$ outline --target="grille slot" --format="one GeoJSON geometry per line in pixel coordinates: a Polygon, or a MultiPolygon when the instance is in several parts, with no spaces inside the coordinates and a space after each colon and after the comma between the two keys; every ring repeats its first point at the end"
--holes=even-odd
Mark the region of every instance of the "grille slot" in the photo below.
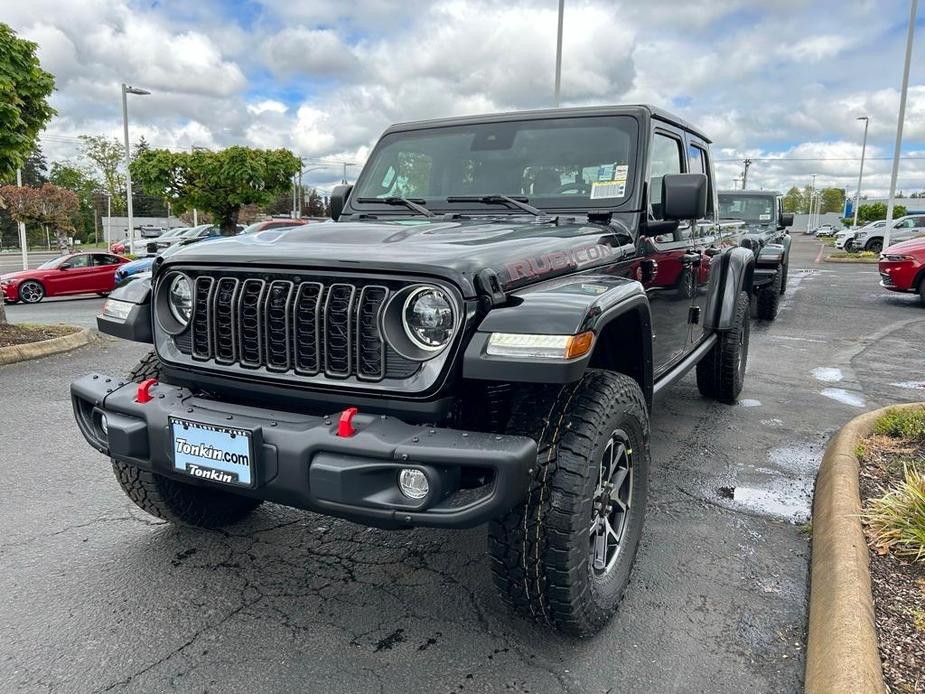
{"type": "Polygon", "coordinates": [[[289,310],[293,287],[293,283],[289,281],[277,280],[270,284],[265,305],[266,315],[265,323],[266,331],[266,357],[267,367],[273,370],[285,371],[290,368],[289,310]]]}
{"type": "Polygon", "coordinates": [[[240,343],[240,355],[239,359],[242,365],[250,367],[259,367],[263,362],[263,340],[262,333],[264,292],[266,284],[263,280],[249,279],[243,282],[238,302],[238,332],[240,343]]]}
{"type": "Polygon", "coordinates": [[[327,293],[324,314],[324,355],[325,373],[330,376],[345,377],[352,373],[352,327],[353,301],[355,290],[354,285],[337,283],[331,285],[327,293]]]}
{"type": "Polygon", "coordinates": [[[192,335],[192,355],[198,359],[208,359],[212,356],[211,343],[210,299],[214,282],[211,277],[198,277],[195,283],[195,291],[194,312],[191,329],[192,335]]]}
{"type": "Polygon", "coordinates": [[[371,382],[389,378],[403,379],[411,377],[421,368],[421,364],[398,355],[383,339],[380,326],[382,313],[391,294],[404,284],[394,281],[381,284],[362,279],[331,281],[315,277],[302,278],[287,274],[260,277],[237,275],[200,275],[194,279],[194,304],[190,331],[178,337],[188,341],[189,351],[195,359],[221,365],[335,379],[355,378],[371,382]]]}

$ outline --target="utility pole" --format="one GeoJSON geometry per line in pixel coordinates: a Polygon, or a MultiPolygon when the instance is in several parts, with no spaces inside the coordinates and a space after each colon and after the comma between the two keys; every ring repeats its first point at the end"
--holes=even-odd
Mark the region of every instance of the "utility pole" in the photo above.
{"type": "Polygon", "coordinates": [[[557,42],[555,70],[554,102],[555,108],[560,108],[560,102],[561,74],[564,15],[564,0],[559,0],[558,9],[558,19],[557,42]]]}
{"type": "Polygon", "coordinates": [[[857,118],[857,120],[864,120],[865,124],[862,148],[862,154],[860,164],[857,189],[854,204],[853,227],[857,228],[858,218],[858,210],[860,201],[861,189],[866,149],[866,146],[870,116],[862,116],[857,118]]]}
{"type": "Polygon", "coordinates": [[[883,251],[889,246],[891,226],[893,218],[895,199],[895,194],[897,181],[905,113],[912,50],[914,37],[914,31],[917,12],[918,0],[912,0],[907,35],[905,58],[899,109],[897,129],[891,176],[890,190],[883,241],[883,251]]]}
{"type": "MultiPolygon", "coordinates": [[[[22,264],[23,270],[28,270],[28,255],[26,229],[24,222],[18,222],[18,230],[21,248],[22,264]]],[[[17,167],[16,178],[17,187],[22,187],[22,180],[21,169],[17,167]]]]}
{"type": "Polygon", "coordinates": [[[107,249],[108,251],[112,243],[111,230],[111,204],[112,196],[110,192],[105,193],[107,200],[107,220],[105,234],[105,240],[107,249]]]}
{"type": "Polygon", "coordinates": [[[812,174],[812,181],[811,192],[810,196],[807,223],[807,233],[810,229],[810,226],[812,222],[812,213],[813,205],[815,198],[815,182],[817,174],[812,174]]]}
{"type": "Polygon", "coordinates": [[[742,180],[742,189],[745,190],[747,186],[747,180],[748,172],[749,168],[753,161],[747,157],[744,161],[744,170],[742,180]]]}

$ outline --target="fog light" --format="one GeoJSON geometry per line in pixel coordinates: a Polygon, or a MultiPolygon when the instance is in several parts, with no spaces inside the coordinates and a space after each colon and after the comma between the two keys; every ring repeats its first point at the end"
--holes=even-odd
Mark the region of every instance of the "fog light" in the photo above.
{"type": "Polygon", "coordinates": [[[399,486],[401,493],[412,499],[418,500],[424,498],[429,492],[429,484],[426,475],[419,470],[411,468],[404,468],[400,470],[399,479],[399,486]]]}
{"type": "Polygon", "coordinates": [[[104,435],[108,435],[108,421],[106,415],[102,414],[100,417],[99,424],[100,428],[104,435]]]}

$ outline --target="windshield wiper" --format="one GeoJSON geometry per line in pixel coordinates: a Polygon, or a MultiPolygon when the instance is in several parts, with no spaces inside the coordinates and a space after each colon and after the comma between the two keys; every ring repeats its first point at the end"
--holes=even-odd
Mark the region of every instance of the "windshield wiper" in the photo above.
{"type": "Polygon", "coordinates": [[[358,198],[356,202],[363,203],[377,203],[389,205],[402,205],[414,211],[429,217],[434,217],[435,213],[425,207],[422,203],[426,202],[422,199],[411,199],[400,196],[394,196],[385,198],[367,197],[358,198]]]}
{"type": "Polygon", "coordinates": [[[537,208],[527,204],[528,198],[524,197],[512,197],[505,195],[499,195],[470,196],[449,196],[446,201],[450,203],[459,202],[478,202],[486,204],[499,204],[506,205],[510,207],[518,208],[536,216],[546,216],[547,213],[537,208]]]}

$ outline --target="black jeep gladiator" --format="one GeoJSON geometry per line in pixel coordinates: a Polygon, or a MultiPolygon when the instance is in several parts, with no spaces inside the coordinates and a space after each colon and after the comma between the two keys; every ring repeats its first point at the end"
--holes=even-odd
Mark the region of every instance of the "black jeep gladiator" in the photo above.
{"type": "Polygon", "coordinates": [[[780,296],[786,292],[787,284],[791,238],[787,229],[793,225],[794,214],[784,212],[782,206],[782,195],[773,191],[738,191],[719,191],[719,216],[723,219],[739,220],[745,225],[740,230],[740,245],[752,250],[755,255],[755,266],[752,289],[756,298],[757,318],[771,320],[776,318],[779,307],[780,296]]]}
{"type": "Polygon", "coordinates": [[[387,529],[426,526],[460,528],[489,523],[489,551],[496,584],[508,603],[520,613],[576,635],[596,632],[614,612],[629,578],[642,531],[649,473],[649,414],[657,397],[694,366],[701,394],[732,404],[743,386],[749,339],[749,302],[756,256],[722,233],[708,137],[666,112],[645,105],[536,111],[393,125],[381,138],[355,184],[334,190],[330,223],[271,230],[189,246],[155,263],[151,275],[114,291],[98,321],[102,332],[154,345],[128,379],[90,373],[70,387],[77,424],[90,445],[111,458],[117,480],[138,507],[168,521],[213,527],[234,523],[266,500],[387,529]]]}

